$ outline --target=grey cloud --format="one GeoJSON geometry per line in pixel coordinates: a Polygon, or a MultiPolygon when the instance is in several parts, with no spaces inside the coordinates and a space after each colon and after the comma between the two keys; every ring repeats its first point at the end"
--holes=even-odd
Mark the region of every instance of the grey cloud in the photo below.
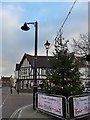
{"type": "MultiPolygon", "coordinates": [[[[21,17],[19,11],[18,13],[18,9],[23,11],[23,9],[19,7],[18,8],[14,8],[14,6],[9,6],[11,7],[5,8],[5,11],[3,11],[3,20],[2,25],[3,23],[2,34],[2,53],[3,67],[3,71],[2,71],[4,75],[10,74],[14,72],[14,68],[16,63],[19,62],[25,52],[32,54],[34,54],[34,27],[31,27],[30,31],[26,32],[21,31],[20,28],[21,24],[20,17],[21,17]],[[12,12],[11,10],[12,8],[12,12]]],[[[40,21],[39,26],[39,31],[38,48],[38,53],[41,54],[45,55],[45,51],[44,44],[47,39],[48,41],[52,43],[62,23],[61,20],[60,21],[58,20],[56,21],[55,19],[50,21],[49,23],[45,23],[43,22],[48,22],[48,18],[47,21],[40,21]]],[[[78,19],[76,16],[74,20],[72,19],[74,12],[76,12],[78,16],[78,13],[77,13],[79,9],[77,11],[73,11],[73,12],[65,25],[64,31],[64,35],[68,38],[71,38],[71,36],[79,36],[77,35],[80,31],[84,30],[85,32],[87,28],[86,26],[87,24],[86,21],[88,20],[82,19],[78,19]],[[78,30],[77,30],[76,26],[80,25],[80,29],[78,30]]],[[[59,16],[61,17],[60,14],[59,16]]],[[[62,18],[58,18],[60,19],[62,18]]]]}

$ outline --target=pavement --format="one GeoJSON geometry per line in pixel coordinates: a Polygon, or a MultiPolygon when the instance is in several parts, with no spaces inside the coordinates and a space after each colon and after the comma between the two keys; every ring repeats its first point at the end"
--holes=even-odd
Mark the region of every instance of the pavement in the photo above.
{"type": "MultiPolygon", "coordinates": [[[[20,119],[23,120],[23,119],[27,120],[26,119],[29,119],[30,120],[30,119],[34,119],[34,120],[36,119],[37,120],[39,119],[40,120],[41,119],[42,120],[42,119],[46,119],[46,120],[62,120],[61,118],[57,118],[53,116],[46,113],[45,113],[38,110],[35,110],[33,109],[33,105],[31,104],[31,105],[27,105],[27,106],[22,107],[16,110],[15,112],[11,115],[10,120],[13,120],[14,119],[14,120],[17,120],[20,119]],[[22,119],[22,118],[24,118],[22,119]],[[15,118],[15,119],[14,118],[15,118]]],[[[80,118],[76,120],[90,120],[90,116],[88,116],[84,118],[80,118]]],[[[64,120],[64,119],[63,120],[64,120]]]]}
{"type": "MultiPolygon", "coordinates": [[[[24,119],[29,118],[39,118],[40,119],[41,118],[41,120],[42,120],[42,118],[47,118],[45,119],[50,120],[54,120],[59,118],[56,118],[55,117],[45,113],[38,110],[34,110],[33,108],[33,104],[29,104],[31,105],[24,106],[18,109],[10,116],[10,120],[14,119],[15,117],[15,120],[16,120],[17,117],[17,119],[22,118],[26,118],[24,119]]],[[[12,94],[13,93],[12,95],[15,94],[13,95],[17,94],[15,90],[13,88],[12,94]]],[[[19,95],[23,95],[21,94],[26,95],[29,93],[19,93],[19,95]]],[[[29,94],[30,96],[30,93],[29,94]]],[[[61,119],[59,119],[59,120],[60,120],[61,119]]]]}
{"type": "MultiPolygon", "coordinates": [[[[31,119],[29,118],[33,119],[31,118],[38,119],[40,120],[41,118],[41,120],[45,118],[47,120],[63,120],[59,118],[57,118],[55,117],[46,113],[42,112],[38,110],[34,110],[33,108],[33,104],[29,104],[31,105],[24,106],[18,109],[10,116],[10,120],[13,120],[15,117],[15,120],[18,120],[20,117],[21,119],[22,120],[22,118],[26,120],[26,118],[31,119]]],[[[90,117],[89,116],[86,118],[76,119],[79,120],[90,120],[90,117]]],[[[23,92],[23,96],[24,95],[27,95],[27,93],[25,94],[23,92]]],[[[14,92],[12,93],[17,94],[18,93],[14,92]]],[[[19,94],[20,96],[22,93],[19,94]]],[[[12,95],[13,95],[14,94],[12,94],[12,95]]]]}
{"type": "MultiPolygon", "coordinates": [[[[46,113],[42,112],[38,110],[34,110],[33,107],[33,106],[31,103],[30,105],[24,106],[18,109],[11,115],[9,120],[18,120],[19,119],[23,120],[26,119],[24,120],[28,119],[28,120],[33,119],[36,120],[34,119],[39,120],[41,120],[39,119],[44,120],[42,119],[51,120],[63,120],[59,118],[57,118],[55,117],[46,113]]],[[[90,116],[87,117],[78,119],[76,120],[90,120],[90,116]]],[[[18,94],[15,92],[14,91],[12,95],[14,94],[18,94]]],[[[27,95],[27,93],[23,93],[23,95],[27,95]]],[[[21,93],[18,95],[22,95],[22,93],[21,93]]],[[[3,119],[1,120],[5,120],[7,119],[3,119]]]]}
{"type": "MultiPolygon", "coordinates": [[[[46,118],[48,120],[55,120],[56,119],[57,120],[58,118],[55,118],[55,117],[48,114],[42,112],[38,110],[34,110],[33,107],[32,103],[31,105],[29,105],[22,107],[17,110],[11,115],[10,120],[14,118],[18,118],[16,119],[22,118],[26,118],[24,119],[29,118],[40,118],[38,119],[43,118],[41,119],[46,118]]],[[[60,120],[61,119],[59,119],[59,120],[60,120]]]]}

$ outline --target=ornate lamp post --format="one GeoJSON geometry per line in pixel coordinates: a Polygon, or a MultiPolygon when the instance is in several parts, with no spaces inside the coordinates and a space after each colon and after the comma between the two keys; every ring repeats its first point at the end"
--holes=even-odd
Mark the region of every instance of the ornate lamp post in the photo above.
{"type": "MultiPolygon", "coordinates": [[[[46,49],[47,62],[47,66],[46,73],[47,75],[48,69],[48,51],[50,46],[50,42],[49,44],[48,39],[44,45],[46,49]]],[[[50,89],[51,87],[51,80],[50,82],[50,89]]],[[[48,84],[48,83],[47,82],[47,84],[48,84]]]]}
{"type": "MultiPolygon", "coordinates": [[[[48,39],[44,45],[46,49],[47,62],[47,68],[48,70],[48,51],[50,46],[50,42],[49,44],[48,39]]],[[[47,74],[47,70],[46,71],[47,74]]]]}
{"type": "Polygon", "coordinates": [[[36,63],[37,57],[37,48],[38,34],[38,22],[37,21],[35,22],[31,22],[27,23],[25,22],[23,26],[21,28],[22,30],[27,31],[30,29],[27,25],[32,24],[35,26],[35,53],[34,57],[35,55],[34,62],[34,77],[33,75],[34,80],[33,91],[33,108],[34,110],[36,106],[35,99],[35,95],[37,91],[37,67],[36,63]]]}
{"type": "Polygon", "coordinates": [[[46,55],[48,58],[48,52],[50,45],[50,43],[48,41],[48,39],[44,45],[46,49],[46,55]]]}

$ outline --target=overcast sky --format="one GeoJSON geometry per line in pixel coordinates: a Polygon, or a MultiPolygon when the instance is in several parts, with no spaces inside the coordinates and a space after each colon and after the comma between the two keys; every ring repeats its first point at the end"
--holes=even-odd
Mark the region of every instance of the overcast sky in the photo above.
{"type": "MultiPolygon", "coordinates": [[[[2,60],[2,62],[0,62],[0,70],[2,70],[2,74],[0,76],[9,76],[13,74],[14,72],[16,62],[17,63],[19,63],[24,53],[28,53],[32,55],[34,55],[34,26],[32,25],[30,25],[30,31],[26,32],[22,31],[20,28],[20,27],[25,21],[28,22],[33,22],[37,21],[38,23],[38,55],[45,55],[45,51],[44,44],[46,41],[47,40],[51,43],[52,43],[57,34],[58,31],[72,6],[73,2],[70,2],[70,0],[62,0],[65,2],[53,2],[53,0],[49,2],[42,2],[38,1],[30,2],[24,2],[24,0],[18,0],[18,2],[9,2],[12,0],[3,0],[3,1],[0,5],[0,21],[0,31],[1,32],[0,39],[0,48],[1,54],[0,52],[0,57],[2,60]]],[[[78,38],[80,33],[87,33],[88,31],[88,0],[76,0],[79,1],[84,1],[82,2],[76,2],[76,3],[68,19],[65,24],[64,28],[63,29],[63,36],[71,41],[72,41],[72,38],[78,38]]],[[[52,47],[49,52],[49,55],[53,52],[52,47]]],[[[26,0],[28,1],[30,0],[26,0]]],[[[71,0],[73,1],[75,0],[71,0]]]]}

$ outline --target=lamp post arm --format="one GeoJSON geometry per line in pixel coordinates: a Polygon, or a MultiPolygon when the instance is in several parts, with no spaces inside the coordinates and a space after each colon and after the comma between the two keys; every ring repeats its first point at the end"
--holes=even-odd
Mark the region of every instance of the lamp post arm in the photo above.
{"type": "Polygon", "coordinates": [[[27,22],[29,23],[25,23],[29,25],[30,24],[35,24],[35,22],[27,22]]]}

